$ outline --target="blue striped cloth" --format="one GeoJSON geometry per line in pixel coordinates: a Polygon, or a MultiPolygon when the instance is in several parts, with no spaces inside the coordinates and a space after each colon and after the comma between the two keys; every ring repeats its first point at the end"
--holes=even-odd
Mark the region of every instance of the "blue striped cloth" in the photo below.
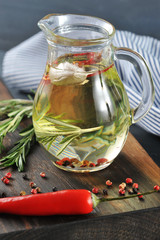
{"type": "MultiPolygon", "coordinates": [[[[9,88],[14,88],[20,90],[26,91],[30,91],[30,89],[36,89],[43,75],[47,59],[47,43],[43,33],[40,32],[35,35],[7,52],[4,57],[2,69],[2,76],[4,81],[9,88]]],[[[116,46],[127,47],[140,53],[146,60],[150,68],[154,83],[155,87],[155,100],[153,105],[151,109],[147,115],[140,121],[138,123],[141,127],[152,133],[160,136],[160,41],[150,37],[146,36],[140,36],[129,32],[123,31],[117,31],[113,43],[116,46]]],[[[139,77],[133,67],[129,62],[125,61],[121,61],[117,63],[117,68],[125,87],[128,94],[131,107],[134,108],[137,106],[141,99],[141,94],[142,90],[140,81],[139,77]]]]}

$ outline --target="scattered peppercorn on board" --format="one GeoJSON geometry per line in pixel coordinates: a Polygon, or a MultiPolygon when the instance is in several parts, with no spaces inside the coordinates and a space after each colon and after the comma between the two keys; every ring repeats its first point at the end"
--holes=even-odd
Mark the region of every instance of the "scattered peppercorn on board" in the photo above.
{"type": "MultiPolygon", "coordinates": [[[[9,180],[9,184],[5,184],[4,182],[0,181],[0,196],[17,196],[21,194],[31,194],[31,182],[37,186],[40,192],[51,192],[56,190],[71,189],[86,189],[92,191],[93,187],[98,188],[98,192],[97,196],[114,197],[119,196],[119,185],[127,179],[125,178],[132,178],[134,183],[138,183],[140,192],[146,192],[153,189],[153,186],[157,184],[160,185],[160,169],[149,156],[133,136],[129,133],[126,143],[122,151],[112,164],[107,168],[98,172],[81,174],[62,171],[54,166],[51,160],[52,156],[37,144],[33,148],[27,158],[27,162],[25,166],[25,172],[19,173],[16,168],[11,168],[0,170],[0,178],[4,177],[6,173],[11,172],[12,176],[9,180]],[[109,179],[112,183],[112,186],[107,186],[105,182],[109,179]]],[[[6,234],[25,230],[29,231],[33,229],[44,228],[54,226],[59,225],[59,228],[63,229],[62,226],[66,223],[78,222],[82,220],[87,221],[95,219],[99,219],[101,222],[101,217],[110,215],[151,208],[155,209],[160,207],[160,193],[155,193],[144,197],[143,201],[137,198],[119,201],[107,202],[102,203],[91,213],[87,215],[77,216],[59,216],[37,217],[31,217],[8,215],[0,214],[0,234],[6,234]]],[[[4,144],[8,149],[19,138],[16,132],[8,135],[5,139],[4,144]]],[[[0,100],[12,98],[2,83],[0,84],[0,100]]],[[[27,126],[28,122],[25,119],[19,128],[27,126]]],[[[128,194],[126,190],[126,195],[128,194]]],[[[23,233],[21,237],[22,240],[23,233]]],[[[17,237],[16,239],[21,239],[17,237]]]]}

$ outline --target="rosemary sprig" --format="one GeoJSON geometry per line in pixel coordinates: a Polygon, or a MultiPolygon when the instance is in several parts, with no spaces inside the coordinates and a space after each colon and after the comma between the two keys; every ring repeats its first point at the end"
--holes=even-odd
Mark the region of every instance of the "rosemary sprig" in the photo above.
{"type": "MultiPolygon", "coordinates": [[[[102,132],[103,128],[103,126],[100,126],[91,128],[83,129],[77,126],[70,124],[70,120],[60,120],[53,117],[46,117],[48,116],[44,117],[44,120],[48,120],[41,123],[43,126],[43,131],[41,130],[41,126],[37,126],[36,129],[37,140],[42,143],[47,145],[49,149],[51,145],[56,138],[60,136],[64,136],[63,137],[59,144],[62,144],[62,146],[58,152],[57,155],[60,155],[65,148],[75,139],[76,139],[82,135],[83,134],[94,132],[98,133],[97,134],[102,132]]],[[[78,122],[76,120],[74,121],[72,119],[72,123],[74,122],[74,123],[78,122]]]]}
{"type": "Polygon", "coordinates": [[[25,116],[29,118],[32,116],[33,101],[29,100],[12,99],[10,100],[5,100],[0,102],[0,116],[1,118],[7,115],[7,118],[4,120],[0,121],[0,153],[2,152],[3,146],[3,140],[7,133],[10,132],[14,132],[18,126],[19,124],[25,116]]]}
{"type": "Polygon", "coordinates": [[[15,164],[17,165],[18,171],[23,171],[24,169],[24,163],[26,162],[25,158],[27,155],[30,149],[31,142],[33,141],[35,136],[34,131],[33,125],[30,125],[30,126],[26,128],[22,131],[20,132],[20,136],[22,136],[22,137],[8,153],[6,156],[1,159],[0,160],[0,169],[11,166],[15,164]]]}
{"type": "Polygon", "coordinates": [[[4,100],[0,101],[0,117],[4,116],[2,115],[7,115],[7,114],[15,111],[19,109],[19,108],[28,107],[26,106],[31,106],[33,105],[33,101],[31,100],[15,99],[11,99],[7,100],[4,100]]]}

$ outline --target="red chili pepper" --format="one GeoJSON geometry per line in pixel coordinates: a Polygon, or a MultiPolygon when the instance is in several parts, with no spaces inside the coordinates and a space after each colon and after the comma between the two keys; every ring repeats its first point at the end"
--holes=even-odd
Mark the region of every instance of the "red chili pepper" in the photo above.
{"type": "MultiPolygon", "coordinates": [[[[0,213],[4,213],[20,215],[44,216],[51,215],[72,215],[87,214],[91,212],[100,202],[112,201],[117,200],[121,200],[130,198],[137,197],[137,194],[126,196],[117,197],[111,198],[99,198],[94,194],[87,190],[82,189],[80,190],[65,190],[54,192],[45,193],[28,195],[13,197],[0,198],[0,213]]],[[[148,192],[142,193],[138,196],[151,194],[156,192],[156,189],[148,192]]]]}
{"type": "Polygon", "coordinates": [[[5,213],[21,215],[35,215],[39,216],[50,215],[64,215],[87,214],[93,211],[93,206],[92,195],[90,191],[86,190],[63,190],[61,191],[53,192],[37,194],[21,196],[4,198],[0,198],[0,213],[5,213]]]}

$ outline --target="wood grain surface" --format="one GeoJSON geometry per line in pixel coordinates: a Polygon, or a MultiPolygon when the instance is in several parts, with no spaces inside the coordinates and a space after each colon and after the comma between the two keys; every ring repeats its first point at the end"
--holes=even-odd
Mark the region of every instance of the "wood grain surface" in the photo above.
{"type": "MultiPolygon", "coordinates": [[[[29,181],[33,181],[41,188],[42,192],[51,192],[53,187],[57,187],[58,190],[67,189],[86,189],[90,190],[95,186],[100,189],[99,197],[105,187],[106,189],[105,180],[110,179],[113,183],[113,187],[108,190],[109,196],[118,196],[118,187],[120,183],[124,182],[127,177],[131,177],[134,181],[139,183],[139,188],[141,192],[151,190],[155,184],[160,184],[160,169],[153,161],[133,136],[129,133],[126,143],[122,151],[112,164],[107,168],[98,172],[82,174],[78,173],[71,173],[63,171],[55,167],[52,163],[52,156],[37,144],[32,149],[27,158],[27,162],[25,166],[25,172],[29,178],[29,180],[24,180],[23,177],[24,173],[19,173],[16,168],[5,169],[0,171],[0,178],[8,171],[12,171],[12,178],[9,185],[0,182],[0,193],[5,192],[7,196],[17,196],[22,190],[29,194],[31,189],[29,185],[29,181]],[[46,173],[46,178],[41,178],[39,173],[43,171],[46,173]]],[[[0,239],[10,239],[5,236],[9,236],[13,237],[13,232],[15,232],[15,238],[11,239],[31,239],[31,238],[23,238],[23,233],[25,237],[28,230],[30,234],[33,229],[33,237],[37,228],[41,234],[41,237],[44,236],[41,231],[43,227],[47,235],[50,227],[60,229],[66,226],[73,228],[75,223],[84,223],[86,220],[86,224],[91,223],[90,227],[91,229],[94,220],[97,222],[103,220],[105,216],[122,213],[127,213],[131,211],[160,207],[160,193],[155,193],[144,198],[144,201],[140,201],[139,198],[120,201],[115,201],[106,203],[102,203],[90,214],[83,216],[60,216],[38,217],[29,217],[0,214],[0,236],[4,236],[0,239]]],[[[8,149],[18,138],[17,132],[7,135],[4,142],[8,149]]],[[[0,83],[0,100],[7,99],[11,97],[2,83],[0,83]]],[[[18,129],[22,129],[27,123],[25,120],[18,129]]],[[[77,237],[69,239],[81,239],[77,237]]],[[[38,234],[39,238],[32,238],[33,239],[41,239],[38,234]]]]}

